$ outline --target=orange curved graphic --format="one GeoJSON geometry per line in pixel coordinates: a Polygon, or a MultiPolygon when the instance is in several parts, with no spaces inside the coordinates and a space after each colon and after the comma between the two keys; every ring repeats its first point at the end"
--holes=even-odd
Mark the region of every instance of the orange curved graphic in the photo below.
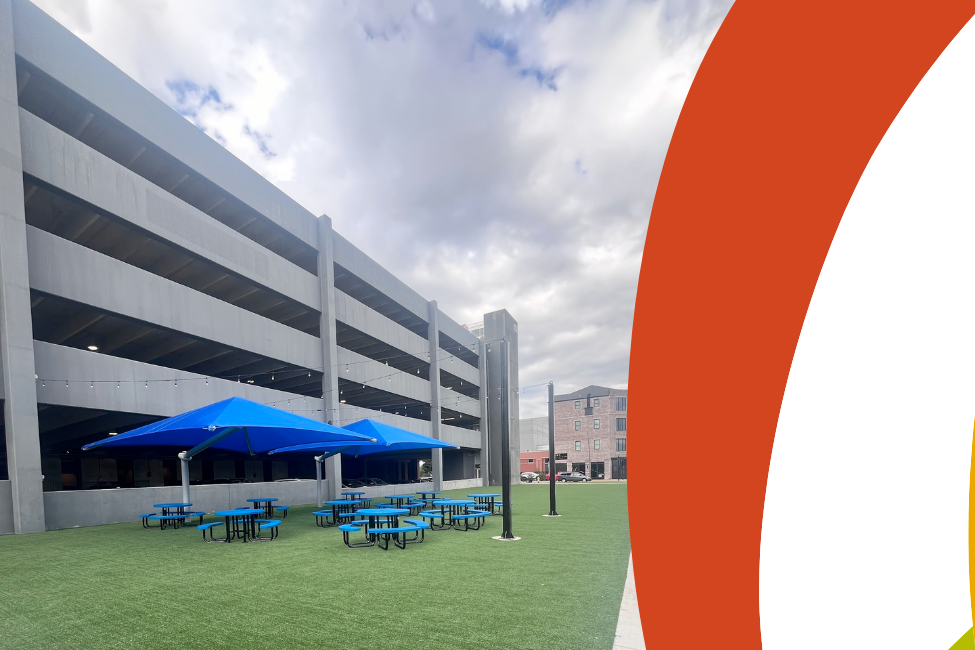
{"type": "Polygon", "coordinates": [[[949,1],[923,6],[908,2],[829,0],[815,4],[762,0],[740,0],[733,6],[702,64],[682,110],[663,169],[649,225],[636,306],[630,375],[632,477],[630,481],[631,545],[647,648],[761,647],[759,611],[759,556],[764,499],[772,445],[783,394],[803,320],[832,238],[863,169],[898,111],[931,65],[975,12],[972,1],[949,1]]]}

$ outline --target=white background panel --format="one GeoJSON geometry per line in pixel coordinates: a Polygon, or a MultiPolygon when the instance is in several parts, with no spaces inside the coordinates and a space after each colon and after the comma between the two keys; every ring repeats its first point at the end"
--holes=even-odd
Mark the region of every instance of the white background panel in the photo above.
{"type": "Polygon", "coordinates": [[[971,22],[945,51],[909,99],[878,147],[857,187],[832,244],[805,321],[788,382],[773,449],[763,523],[760,572],[760,612],[764,648],[926,648],[946,650],[972,625],[968,572],[968,497],[975,396],[975,28],[971,22]]]}

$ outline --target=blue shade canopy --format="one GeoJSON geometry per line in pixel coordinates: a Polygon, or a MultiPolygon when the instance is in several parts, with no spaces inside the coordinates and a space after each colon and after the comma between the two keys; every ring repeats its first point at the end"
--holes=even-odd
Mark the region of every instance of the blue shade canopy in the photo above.
{"type": "Polygon", "coordinates": [[[312,443],[333,443],[356,444],[371,441],[374,436],[316,421],[238,397],[234,397],[210,405],[86,445],[83,450],[99,447],[146,446],[172,446],[190,450],[186,455],[190,457],[209,447],[238,452],[256,454],[284,446],[312,443]]]}
{"type": "Polygon", "coordinates": [[[442,448],[459,448],[458,446],[369,419],[365,419],[342,427],[345,431],[376,439],[374,443],[365,442],[343,443],[336,442],[303,444],[284,447],[272,450],[269,454],[298,451],[315,452],[325,452],[327,456],[342,453],[358,456],[404,450],[442,448]]]}

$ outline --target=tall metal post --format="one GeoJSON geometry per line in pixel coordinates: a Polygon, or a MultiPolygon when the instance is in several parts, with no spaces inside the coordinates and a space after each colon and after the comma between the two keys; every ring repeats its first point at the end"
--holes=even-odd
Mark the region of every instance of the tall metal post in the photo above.
{"type": "Polygon", "coordinates": [[[511,529],[511,502],[510,498],[511,484],[511,456],[509,442],[509,433],[510,423],[508,401],[509,372],[508,355],[508,343],[506,339],[501,341],[502,385],[501,383],[501,413],[502,417],[501,428],[501,440],[502,456],[501,460],[503,517],[501,540],[515,539],[511,529]]]}
{"type": "Polygon", "coordinates": [[[555,427],[554,404],[554,383],[549,381],[548,388],[548,402],[549,448],[549,472],[550,494],[550,511],[547,516],[561,516],[557,513],[556,506],[555,453],[555,427]]]}

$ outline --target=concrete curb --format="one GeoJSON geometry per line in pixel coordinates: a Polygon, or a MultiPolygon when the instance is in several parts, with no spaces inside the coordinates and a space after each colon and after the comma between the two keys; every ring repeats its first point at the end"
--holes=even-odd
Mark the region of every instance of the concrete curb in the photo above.
{"type": "Polygon", "coordinates": [[[639,613],[631,553],[629,559],[627,573],[615,636],[613,650],[645,650],[646,647],[639,613]]]}

